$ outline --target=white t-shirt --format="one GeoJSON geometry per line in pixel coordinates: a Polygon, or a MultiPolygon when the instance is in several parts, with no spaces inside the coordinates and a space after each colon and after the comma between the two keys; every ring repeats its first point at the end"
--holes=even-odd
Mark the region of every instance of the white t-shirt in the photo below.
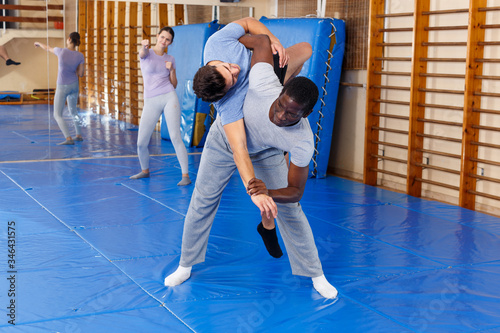
{"type": "Polygon", "coordinates": [[[271,122],[269,118],[269,111],[272,104],[279,96],[283,88],[278,79],[271,64],[265,63],[257,63],[252,68],[249,75],[249,86],[243,108],[244,120],[247,137],[247,145],[250,154],[258,152],[270,148],[277,148],[290,153],[291,163],[299,167],[305,167],[309,164],[314,152],[314,138],[308,119],[302,118],[296,125],[285,127],[280,127],[271,122]]]}

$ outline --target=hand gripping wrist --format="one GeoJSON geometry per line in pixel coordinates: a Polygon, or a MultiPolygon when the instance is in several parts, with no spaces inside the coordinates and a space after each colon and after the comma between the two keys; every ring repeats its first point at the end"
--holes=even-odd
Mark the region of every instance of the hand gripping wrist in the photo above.
{"type": "Polygon", "coordinates": [[[251,195],[250,194],[249,191],[250,191],[249,187],[249,183],[253,180],[257,178],[254,178],[256,177],[252,178],[247,182],[246,188],[247,194],[251,195]]]}
{"type": "Polygon", "coordinates": [[[258,194],[263,194],[269,196],[269,193],[267,188],[263,182],[254,177],[248,181],[248,183],[246,187],[247,194],[251,195],[258,194]],[[265,190],[265,192],[264,192],[261,190],[257,190],[257,193],[251,194],[250,191],[250,185],[249,185],[253,180],[260,181],[258,182],[262,183],[263,187],[265,190]]]}

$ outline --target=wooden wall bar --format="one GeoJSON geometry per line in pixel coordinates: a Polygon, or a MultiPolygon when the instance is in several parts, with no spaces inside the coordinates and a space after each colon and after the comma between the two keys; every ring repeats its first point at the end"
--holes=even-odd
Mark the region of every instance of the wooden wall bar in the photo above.
{"type": "Polygon", "coordinates": [[[120,1],[118,4],[118,14],[117,29],[116,31],[117,35],[116,39],[117,43],[117,51],[116,55],[117,59],[116,63],[117,67],[117,107],[116,109],[118,114],[117,119],[121,121],[131,122],[130,121],[127,116],[128,105],[126,97],[128,92],[126,85],[127,77],[125,63],[126,65],[126,46],[128,47],[126,36],[126,2],[120,1]]]}
{"type": "Polygon", "coordinates": [[[375,100],[380,100],[381,90],[375,87],[381,85],[381,75],[375,73],[381,73],[382,67],[382,61],[375,59],[383,57],[383,48],[376,45],[383,42],[384,33],[380,31],[384,26],[384,18],[377,15],[385,12],[385,0],[370,0],[370,10],[369,27],[370,33],[368,59],[369,69],[372,75],[368,75],[367,82],[366,105],[365,140],[364,183],[371,185],[377,185],[378,153],[378,144],[374,142],[379,140],[379,117],[376,115],[380,113],[380,103],[375,102],[375,100]]]}
{"type": "Polygon", "coordinates": [[[173,25],[180,25],[184,24],[185,20],[184,15],[184,5],[176,4],[174,6],[174,10],[175,22],[171,23],[173,25]]]}
{"type": "Polygon", "coordinates": [[[424,137],[420,135],[424,133],[424,122],[418,120],[425,118],[425,109],[424,107],[426,95],[425,91],[426,87],[426,78],[419,74],[427,72],[427,62],[422,59],[428,58],[428,48],[426,44],[428,41],[429,33],[426,29],[429,25],[429,15],[422,15],[422,13],[429,10],[429,0],[420,1],[416,0],[415,4],[413,32],[413,49],[411,75],[410,102],[409,125],[408,150],[407,179],[407,194],[420,197],[422,189],[422,183],[416,179],[422,179],[423,146],[424,137]]]}
{"type": "MultiPolygon", "coordinates": [[[[79,47],[79,51],[86,55],[87,52],[87,41],[86,43],[87,35],[87,21],[86,17],[87,13],[87,1],[80,1],[78,4],[78,30],[80,34],[81,40],[81,44],[79,47]]],[[[86,109],[88,103],[87,92],[87,75],[85,75],[80,79],[79,90],[79,102],[80,106],[85,106],[86,109]]],[[[89,66],[86,64],[86,68],[89,66]]]]}
{"type": "Polygon", "coordinates": [[[143,3],[142,6],[142,39],[149,39],[152,37],[151,34],[151,4],[149,3],[143,3]]]}
{"type": "Polygon", "coordinates": [[[104,20],[105,14],[104,5],[104,1],[96,1],[96,24],[95,28],[96,34],[96,47],[95,51],[96,61],[96,72],[97,90],[96,95],[97,102],[96,106],[99,114],[106,114],[105,91],[106,82],[105,59],[107,45],[105,45],[105,27],[104,20]]]}
{"type": "Polygon", "coordinates": [[[168,4],[164,4],[160,3],[159,6],[159,27],[160,29],[166,26],[169,26],[168,17],[168,4]]]}
{"type": "Polygon", "coordinates": [[[407,194],[418,197],[431,193],[436,193],[465,208],[486,211],[496,210],[494,214],[499,214],[498,205],[500,198],[500,159],[498,139],[500,135],[500,95],[495,84],[500,84],[500,76],[494,74],[500,70],[500,59],[485,58],[486,47],[494,57],[500,44],[499,38],[492,40],[500,27],[496,22],[499,14],[488,19],[487,12],[500,12],[500,7],[487,7],[487,0],[469,0],[468,8],[429,10],[436,7],[437,0],[414,0],[414,13],[389,13],[384,6],[385,1],[370,0],[370,26],[369,59],[367,71],[367,85],[364,183],[372,185],[385,185],[390,182],[404,186],[407,194]],[[411,75],[400,65],[406,58],[403,52],[390,52],[396,47],[411,47],[411,75]],[[413,28],[396,26],[391,20],[413,15],[413,28]],[[391,93],[395,91],[405,92],[404,76],[411,76],[408,99],[404,93],[391,93]],[[413,40],[402,41],[400,36],[413,30],[413,40]],[[407,149],[407,159],[396,156],[395,151],[407,149]],[[444,15],[454,15],[447,26],[442,24],[444,15]],[[404,145],[399,138],[408,135],[408,146],[404,145]],[[400,165],[406,165],[406,176],[400,172],[400,165]],[[397,128],[386,125],[399,120],[397,128]],[[468,32],[466,41],[461,39],[466,28],[468,32]],[[399,34],[396,42],[390,42],[394,34],[399,34]],[[439,34],[453,33],[449,39],[439,34]],[[468,25],[462,25],[467,15],[468,25]],[[486,37],[488,29],[494,31],[486,37]],[[483,109],[481,105],[489,105],[488,109],[483,109]],[[392,82],[393,77],[401,79],[392,82]],[[440,56],[449,53],[453,56],[440,56]]]}
{"type": "Polygon", "coordinates": [[[64,5],[59,5],[49,4],[41,6],[27,5],[0,4],[0,12],[2,12],[2,16],[0,16],[0,22],[19,22],[21,23],[26,22],[35,23],[58,22],[64,22],[64,17],[61,15],[53,16],[53,15],[42,17],[34,17],[32,12],[46,12],[49,10],[55,10],[60,11],[57,13],[62,13],[64,10],[64,5]],[[3,10],[11,11],[4,14],[3,10]],[[11,15],[15,12],[19,12],[19,14],[11,15]]]}
{"type": "Polygon", "coordinates": [[[92,0],[87,0],[87,36],[86,40],[87,44],[86,48],[87,52],[86,55],[86,59],[88,66],[86,66],[87,70],[86,76],[87,78],[87,95],[88,99],[87,109],[95,111],[96,99],[96,65],[96,58],[95,54],[96,44],[95,40],[96,28],[96,23],[94,17],[95,2],[92,0]]]}
{"type": "Polygon", "coordinates": [[[131,117],[129,121],[133,124],[139,124],[139,118],[138,93],[139,91],[138,78],[139,74],[138,67],[139,64],[137,51],[138,47],[138,40],[140,43],[137,32],[138,26],[138,3],[129,3],[129,18],[129,53],[128,61],[129,69],[129,108],[131,117]]]}
{"type": "Polygon", "coordinates": [[[106,57],[105,55],[106,63],[106,73],[107,77],[106,88],[107,102],[108,108],[107,113],[115,114],[113,113],[117,112],[112,110],[117,110],[117,106],[115,97],[116,95],[116,83],[115,79],[116,73],[116,67],[115,63],[116,55],[116,38],[117,28],[115,25],[115,8],[116,3],[113,1],[109,1],[105,3],[107,8],[106,13],[106,57]]]}
{"type": "Polygon", "coordinates": [[[459,201],[461,206],[470,209],[475,209],[475,195],[471,192],[476,190],[476,178],[469,176],[477,174],[477,163],[473,161],[478,158],[478,146],[471,143],[479,140],[479,129],[473,127],[473,125],[479,125],[480,113],[473,112],[473,108],[481,108],[481,97],[475,94],[476,91],[481,91],[482,80],[475,78],[483,74],[483,63],[475,60],[483,58],[484,47],[478,43],[484,40],[485,34],[485,30],[480,27],[486,23],[486,13],[477,11],[481,7],[486,7],[486,0],[470,0],[468,39],[465,85],[463,133],[462,140],[462,151],[460,189],[459,201]]]}

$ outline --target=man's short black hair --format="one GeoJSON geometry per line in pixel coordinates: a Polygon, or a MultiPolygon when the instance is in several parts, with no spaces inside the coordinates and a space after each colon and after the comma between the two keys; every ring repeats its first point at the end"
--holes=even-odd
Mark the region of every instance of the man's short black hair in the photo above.
{"type": "Polygon", "coordinates": [[[198,69],[195,75],[193,81],[193,89],[197,97],[201,99],[206,102],[213,102],[217,101],[223,97],[226,93],[225,89],[226,85],[225,79],[215,66],[206,65],[198,69]]]}
{"type": "Polygon", "coordinates": [[[306,77],[299,76],[288,80],[288,81],[284,86],[280,95],[285,94],[285,93],[298,104],[304,106],[304,113],[312,110],[318,99],[319,94],[318,89],[315,83],[306,77]]]}

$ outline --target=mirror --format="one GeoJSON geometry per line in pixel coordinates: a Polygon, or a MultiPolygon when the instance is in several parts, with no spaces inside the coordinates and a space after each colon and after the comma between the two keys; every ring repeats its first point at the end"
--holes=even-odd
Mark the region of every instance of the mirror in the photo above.
{"type": "Polygon", "coordinates": [[[64,0],[47,0],[43,2],[30,0],[3,0],[1,6],[2,18],[0,36],[0,55],[4,59],[0,59],[0,107],[6,126],[5,140],[9,140],[9,151],[2,154],[2,161],[35,160],[51,158],[52,136],[58,129],[52,115],[51,105],[57,80],[57,57],[33,46],[35,41],[54,46],[64,47],[65,34],[66,30],[62,22],[64,17],[64,0]]]}
{"type": "MultiPolygon", "coordinates": [[[[58,57],[42,49],[33,47],[36,41],[52,47],[66,47],[65,42],[70,33],[78,30],[78,21],[87,19],[84,11],[79,11],[79,6],[86,2],[66,2],[62,0],[3,0],[0,6],[3,17],[0,29],[0,45],[4,46],[9,58],[21,64],[6,65],[0,58],[0,97],[8,91],[8,101],[0,99],[0,107],[3,123],[7,125],[4,135],[9,141],[9,151],[2,154],[1,161],[21,161],[55,159],[67,157],[56,144],[66,140],[53,116],[53,98],[57,87],[58,57]]],[[[152,25],[159,26],[170,22],[191,24],[212,21],[214,13],[213,5],[169,5],[152,2],[153,11],[152,25]],[[183,18],[179,20],[175,13],[183,18]],[[165,11],[159,16],[161,10],[165,11]]],[[[246,7],[221,7],[217,11],[217,18],[222,17],[221,23],[226,24],[235,19],[247,16],[253,11],[246,7]]],[[[132,117],[129,106],[125,118],[119,115],[113,116],[117,119],[136,125],[137,117],[132,117]]],[[[75,133],[66,106],[63,114],[72,137],[75,133]]],[[[87,109],[95,113],[109,112],[105,101],[97,110],[91,106],[87,109]]],[[[102,79],[106,79],[105,75],[95,70],[85,74],[89,77],[97,75],[102,79]]],[[[126,56],[137,62],[136,49],[126,56]]],[[[107,26],[103,21],[100,27],[94,27],[95,32],[107,26]]],[[[80,93],[84,85],[84,79],[80,79],[80,93]]],[[[115,13],[119,12],[121,7],[117,3],[115,13]]],[[[150,31],[153,35],[157,30],[157,26],[150,31]]],[[[91,99],[96,97],[89,93],[87,96],[91,99]]],[[[118,13],[115,26],[119,25],[118,13]]],[[[85,58],[86,68],[90,60],[85,58]]],[[[95,21],[102,18],[97,14],[95,21]]],[[[102,7],[109,9],[109,3],[102,7]]],[[[129,34],[130,26],[124,33],[129,34]]],[[[143,13],[134,13],[136,16],[143,13]]]]}

